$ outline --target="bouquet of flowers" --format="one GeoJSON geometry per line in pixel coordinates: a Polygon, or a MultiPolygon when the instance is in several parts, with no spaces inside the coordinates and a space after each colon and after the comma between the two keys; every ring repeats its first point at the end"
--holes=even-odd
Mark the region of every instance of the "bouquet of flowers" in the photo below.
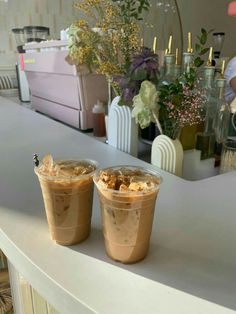
{"type": "Polygon", "coordinates": [[[184,82],[180,80],[176,79],[175,81],[167,85],[161,84],[159,91],[159,99],[158,101],[160,122],[163,128],[159,131],[173,139],[174,139],[179,135],[180,131],[183,127],[192,125],[199,124],[204,121],[205,117],[205,107],[206,99],[205,95],[201,90],[197,84],[197,81],[192,87],[188,82],[184,82]]]}
{"type": "Polygon", "coordinates": [[[200,87],[197,69],[205,62],[200,57],[210,49],[203,47],[207,39],[207,32],[202,28],[202,33],[196,46],[198,54],[194,61],[194,65],[190,67],[188,73],[184,73],[170,82],[160,79],[158,61],[158,56],[147,48],[143,48],[131,58],[131,64],[125,75],[117,79],[120,90],[120,105],[124,104],[132,106],[132,115],[140,126],[143,129],[149,126],[151,122],[155,123],[159,130],[160,134],[164,134],[174,139],[179,135],[180,131],[183,127],[198,124],[204,121],[205,117],[205,111],[206,99],[205,94],[200,87]]]}
{"type": "Polygon", "coordinates": [[[181,76],[169,83],[160,80],[160,74],[157,54],[147,47],[140,47],[140,37],[139,22],[142,18],[143,11],[148,11],[150,6],[150,0],[82,0],[74,6],[84,14],[84,18],[77,21],[69,28],[69,58],[79,66],[84,65],[91,71],[105,75],[111,83],[116,94],[120,96],[119,104],[132,107],[132,115],[141,128],[146,128],[151,122],[155,122],[160,132],[174,138],[178,135],[179,130],[186,125],[196,124],[204,120],[203,107],[205,100],[199,89],[196,68],[202,65],[203,61],[200,57],[209,50],[203,46],[206,42],[208,33],[203,29],[199,41],[195,46],[195,50],[198,54],[194,61],[194,67],[190,68],[189,73],[181,76]]]}
{"type": "Polygon", "coordinates": [[[140,40],[139,35],[139,22],[142,18],[143,11],[149,9],[149,0],[83,0],[75,4],[75,8],[80,10],[80,13],[83,13],[84,19],[77,20],[69,29],[69,58],[78,65],[86,65],[90,71],[94,71],[100,74],[104,74],[110,80],[116,75],[125,74],[130,65],[131,57],[138,49],[140,40]]]}

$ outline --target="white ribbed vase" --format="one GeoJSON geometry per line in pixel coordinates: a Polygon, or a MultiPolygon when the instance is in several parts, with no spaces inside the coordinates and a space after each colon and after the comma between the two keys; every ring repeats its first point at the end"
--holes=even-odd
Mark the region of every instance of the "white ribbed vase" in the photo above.
{"type": "Polygon", "coordinates": [[[181,142],[177,139],[173,140],[167,136],[165,135],[158,135],[154,140],[152,145],[151,158],[151,163],[156,166],[166,171],[174,174],[181,177],[182,175],[183,153],[183,148],[181,142]]]}
{"type": "Polygon", "coordinates": [[[108,119],[107,124],[108,122],[108,144],[122,151],[130,154],[137,157],[138,149],[138,127],[131,115],[131,108],[128,106],[119,106],[118,104],[120,97],[118,96],[113,99],[113,100],[109,109],[108,119]]]}

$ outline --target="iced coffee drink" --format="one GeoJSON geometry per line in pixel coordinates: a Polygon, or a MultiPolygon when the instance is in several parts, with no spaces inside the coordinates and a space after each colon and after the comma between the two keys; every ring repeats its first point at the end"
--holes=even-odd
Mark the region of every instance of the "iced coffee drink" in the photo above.
{"type": "Polygon", "coordinates": [[[152,227],[155,204],[160,185],[161,179],[160,175],[156,173],[139,167],[123,166],[117,166],[97,171],[94,177],[94,181],[97,187],[100,200],[101,211],[102,217],[103,233],[105,241],[106,253],[113,259],[125,263],[133,263],[143,259],[147,255],[152,227]]]}
{"type": "Polygon", "coordinates": [[[35,172],[38,176],[42,191],[44,202],[51,238],[59,244],[64,245],[70,245],[82,242],[84,240],[88,237],[90,233],[93,198],[93,180],[92,178],[97,166],[96,162],[88,160],[68,160],[54,161],[50,155],[47,155],[43,160],[39,167],[35,167],[35,172]]]}

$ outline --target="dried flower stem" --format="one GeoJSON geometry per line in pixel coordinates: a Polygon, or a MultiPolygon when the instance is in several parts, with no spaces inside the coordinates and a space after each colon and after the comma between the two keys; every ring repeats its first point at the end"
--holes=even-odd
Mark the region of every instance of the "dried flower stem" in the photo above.
{"type": "Polygon", "coordinates": [[[156,114],[153,112],[153,116],[155,120],[155,122],[160,132],[160,134],[163,134],[163,130],[161,126],[160,122],[156,114]]]}

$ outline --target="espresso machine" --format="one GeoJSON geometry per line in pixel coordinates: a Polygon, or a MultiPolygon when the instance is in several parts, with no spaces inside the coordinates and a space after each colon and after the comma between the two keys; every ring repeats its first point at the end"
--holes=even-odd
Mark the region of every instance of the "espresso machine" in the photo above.
{"type": "Polygon", "coordinates": [[[25,73],[24,68],[23,55],[25,51],[23,47],[27,42],[40,42],[48,39],[49,33],[49,29],[48,27],[38,26],[26,26],[22,28],[14,28],[13,27],[12,32],[14,35],[18,53],[19,53],[18,60],[16,64],[16,70],[18,85],[19,94],[19,98],[21,102],[30,102],[30,91],[27,79],[25,73]]]}

